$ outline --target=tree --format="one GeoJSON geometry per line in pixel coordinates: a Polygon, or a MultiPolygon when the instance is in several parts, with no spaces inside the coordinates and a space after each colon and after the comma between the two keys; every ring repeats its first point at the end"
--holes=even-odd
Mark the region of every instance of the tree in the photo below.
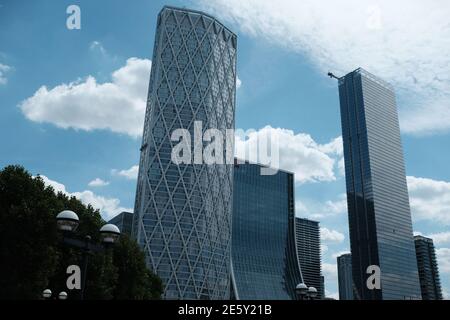
{"type": "Polygon", "coordinates": [[[136,242],[132,240],[126,235],[121,237],[121,241],[114,247],[114,257],[115,265],[118,269],[118,283],[115,289],[114,296],[117,299],[159,299],[162,293],[162,282],[160,278],[156,276],[149,270],[140,266],[145,265],[145,259],[143,254],[140,254],[141,250],[136,244],[136,242]]]}
{"type": "MultiPolygon", "coordinates": [[[[91,235],[94,240],[99,240],[98,230],[104,223],[98,211],[89,206],[84,205],[74,197],[69,198],[63,193],[55,194],[53,188],[45,185],[41,178],[32,176],[22,166],[9,166],[0,171],[0,275],[0,299],[40,299],[43,289],[50,288],[53,292],[68,291],[65,286],[67,277],[66,270],[68,265],[81,263],[81,252],[62,245],[56,227],[55,217],[61,210],[72,210],[78,214],[80,222],[77,232],[80,236],[91,235]]],[[[85,294],[85,299],[159,299],[162,289],[161,280],[146,268],[144,255],[135,241],[122,235],[114,249],[90,257],[85,294]]],[[[69,291],[69,299],[78,295],[69,291]]]]}

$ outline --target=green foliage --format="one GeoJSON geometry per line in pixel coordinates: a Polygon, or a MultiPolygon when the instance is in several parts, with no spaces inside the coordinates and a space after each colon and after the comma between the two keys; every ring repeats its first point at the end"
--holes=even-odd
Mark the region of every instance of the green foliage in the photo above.
{"type": "Polygon", "coordinates": [[[127,236],[125,235],[121,237],[121,241],[114,247],[114,260],[118,270],[118,284],[115,289],[114,296],[117,299],[159,299],[163,291],[161,279],[153,274],[150,270],[140,267],[145,264],[145,259],[143,254],[140,254],[140,248],[127,236]]]}
{"type": "MultiPolygon", "coordinates": [[[[55,194],[53,188],[46,186],[40,177],[34,178],[21,166],[9,166],[0,171],[0,299],[40,299],[43,290],[49,288],[55,293],[67,290],[69,298],[75,299],[79,296],[76,290],[68,291],[66,287],[67,275],[65,271],[68,265],[75,264],[81,265],[81,251],[61,245],[61,238],[56,229],[56,215],[63,210],[72,210],[80,217],[80,224],[76,232],[82,239],[86,235],[91,235],[94,241],[99,241],[99,229],[104,223],[98,211],[89,206],[84,205],[74,197],[70,198],[61,193],[55,194]]],[[[146,268],[144,255],[137,243],[122,234],[120,241],[113,248],[101,253],[90,256],[85,294],[85,299],[159,299],[162,289],[161,280],[146,268]]]]}

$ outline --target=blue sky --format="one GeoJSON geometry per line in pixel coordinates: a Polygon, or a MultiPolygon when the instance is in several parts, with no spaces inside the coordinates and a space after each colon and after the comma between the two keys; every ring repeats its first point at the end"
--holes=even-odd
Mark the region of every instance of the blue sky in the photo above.
{"type": "Polygon", "coordinates": [[[327,294],[336,296],[336,255],[349,249],[344,176],[341,169],[342,151],[337,83],[325,76],[329,69],[341,75],[361,66],[390,82],[396,87],[414,226],[414,231],[433,236],[436,245],[444,290],[450,292],[450,127],[450,28],[448,24],[450,3],[437,0],[434,6],[424,8],[424,1],[343,1],[338,5],[317,1],[247,1],[223,0],[157,1],[55,1],[51,0],[25,1],[0,0],[0,165],[21,164],[33,173],[45,176],[48,183],[99,208],[105,217],[133,207],[136,184],[135,178],[157,14],[164,4],[200,9],[214,15],[238,34],[238,76],[240,83],[237,93],[236,128],[270,131],[281,138],[281,166],[296,173],[296,215],[319,220],[322,228],[323,262],[327,294]],[[68,30],[66,8],[73,3],[81,7],[81,30],[68,30]]]}

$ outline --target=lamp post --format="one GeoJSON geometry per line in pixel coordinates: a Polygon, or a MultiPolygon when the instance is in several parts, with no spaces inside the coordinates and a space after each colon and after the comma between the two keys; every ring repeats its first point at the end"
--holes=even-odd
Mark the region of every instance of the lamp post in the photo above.
{"type": "Polygon", "coordinates": [[[308,292],[308,287],[302,282],[297,285],[295,290],[298,298],[300,300],[305,300],[306,296],[308,292]]]}
{"type": "Polygon", "coordinates": [[[67,293],[65,291],[61,291],[63,292],[60,292],[58,298],[61,300],[66,300],[67,298],[67,293]]]}
{"type": "Polygon", "coordinates": [[[113,244],[118,241],[118,240],[120,236],[120,231],[118,227],[116,225],[112,224],[107,224],[103,226],[102,226],[99,231],[101,235],[102,239],[102,241],[105,245],[112,244],[113,244]]]}
{"type": "Polygon", "coordinates": [[[317,296],[318,293],[316,288],[311,286],[311,287],[307,288],[309,287],[304,283],[299,283],[296,287],[295,291],[299,300],[314,300],[317,296]]]}
{"type": "MultiPolygon", "coordinates": [[[[94,253],[103,252],[107,248],[117,242],[120,236],[120,231],[118,227],[112,224],[106,224],[101,227],[99,231],[101,237],[102,245],[97,244],[92,241],[92,237],[88,235],[82,240],[80,239],[71,237],[70,234],[76,231],[79,224],[79,220],[78,216],[75,212],[68,210],[64,210],[57,215],[56,219],[57,223],[57,227],[63,234],[63,243],[82,250],[82,266],[80,300],[84,300],[84,295],[87,276],[87,271],[89,256],[94,253]]],[[[60,299],[66,299],[68,294],[62,291],[60,294],[60,299]]]]}
{"type": "Polygon", "coordinates": [[[49,289],[45,289],[42,293],[43,298],[46,300],[50,298],[52,294],[52,291],[49,289]]]}
{"type": "Polygon", "coordinates": [[[318,293],[316,288],[314,287],[309,287],[308,290],[308,296],[310,300],[314,300],[317,296],[318,293]]]}
{"type": "MultiPolygon", "coordinates": [[[[48,300],[50,299],[52,295],[52,291],[49,289],[45,289],[42,293],[44,300],[48,300]]],[[[59,293],[58,298],[60,300],[66,300],[68,295],[67,294],[65,291],[63,291],[59,293]]]]}
{"type": "Polygon", "coordinates": [[[68,210],[64,210],[58,214],[56,218],[57,222],[57,227],[60,231],[67,232],[74,232],[77,228],[79,224],[79,219],[76,213],[72,211],[68,210]]]}

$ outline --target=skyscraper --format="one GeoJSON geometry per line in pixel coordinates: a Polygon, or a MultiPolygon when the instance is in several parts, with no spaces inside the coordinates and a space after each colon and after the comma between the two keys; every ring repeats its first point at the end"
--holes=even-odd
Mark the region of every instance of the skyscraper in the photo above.
{"type": "Polygon", "coordinates": [[[318,292],[317,296],[319,299],[324,297],[324,290],[321,279],[321,263],[320,240],[319,222],[302,218],[296,218],[295,221],[296,237],[297,253],[302,273],[304,283],[309,287],[314,286],[318,292]]]}
{"type": "MultiPolygon", "coordinates": [[[[153,55],[137,185],[133,234],[145,252],[148,266],[162,278],[165,290],[163,296],[167,299],[228,299],[230,290],[230,251],[233,184],[233,164],[207,164],[200,159],[200,163],[175,163],[171,160],[172,152],[178,141],[172,141],[171,136],[176,129],[185,129],[193,138],[200,133],[200,141],[207,129],[218,129],[225,136],[226,129],[234,129],[236,77],[236,35],[210,15],[197,11],[166,6],[159,12],[153,55]],[[201,121],[200,132],[195,123],[201,121]]],[[[204,142],[195,140],[190,146],[191,154],[195,154],[195,147],[204,148],[204,142]]]]}
{"type": "Polygon", "coordinates": [[[318,296],[320,300],[321,299],[325,299],[325,290],[326,292],[325,285],[325,278],[323,274],[322,274],[320,278],[321,282],[321,289],[320,287],[321,291],[322,291],[320,296],[318,296]]]}
{"type": "Polygon", "coordinates": [[[413,238],[411,217],[396,103],[394,90],[391,86],[379,78],[360,68],[339,79],[339,89],[345,163],[346,183],[354,286],[362,299],[421,299],[419,280],[413,238]],[[369,265],[378,265],[381,271],[381,289],[369,290],[366,284],[368,276],[366,272],[369,265]]]}
{"type": "Polygon", "coordinates": [[[416,252],[419,275],[422,297],[425,300],[442,300],[442,294],[439,273],[433,241],[433,239],[418,235],[414,237],[416,252]]]}
{"type": "Polygon", "coordinates": [[[292,173],[279,170],[275,175],[261,175],[261,165],[248,163],[235,164],[234,174],[232,244],[232,270],[233,296],[238,299],[296,299],[295,286],[302,281],[295,248],[295,240],[294,219],[295,215],[294,202],[294,177],[292,173]]]}
{"type": "Polygon", "coordinates": [[[132,228],[133,217],[133,213],[129,212],[121,212],[121,213],[117,215],[107,222],[115,225],[120,229],[121,233],[122,234],[126,234],[130,236],[131,236],[132,228]]]}
{"type": "Polygon", "coordinates": [[[338,280],[339,294],[339,300],[353,300],[353,290],[352,267],[351,254],[343,254],[337,257],[338,280]]]}

